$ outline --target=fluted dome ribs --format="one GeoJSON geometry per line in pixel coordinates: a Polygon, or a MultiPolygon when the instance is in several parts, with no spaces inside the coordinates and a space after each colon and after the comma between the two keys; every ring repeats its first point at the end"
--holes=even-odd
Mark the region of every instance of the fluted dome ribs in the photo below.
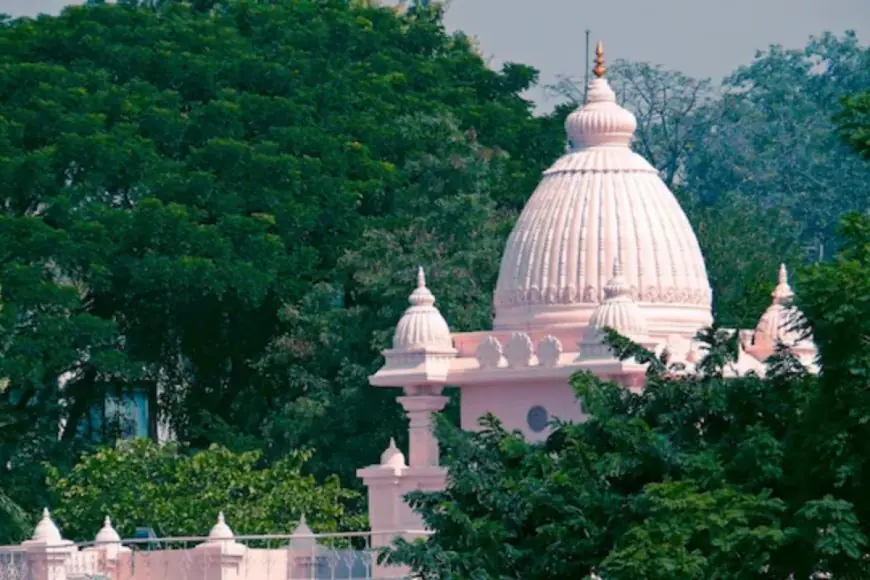
{"type": "Polygon", "coordinates": [[[544,175],[517,222],[504,251],[494,300],[496,329],[526,328],[551,324],[587,323],[596,305],[604,300],[604,287],[610,277],[610,266],[619,257],[632,298],[649,311],[650,325],[677,323],[688,334],[711,323],[712,297],[703,256],[691,226],[674,196],[660,179],[655,168],[628,147],[637,124],[633,115],[615,103],[615,95],[604,78],[596,78],[590,83],[589,102],[567,118],[566,130],[576,149],[559,159],[544,175]],[[653,313],[658,304],[668,307],[653,313]]]}
{"type": "Polygon", "coordinates": [[[393,339],[393,351],[424,348],[433,349],[452,349],[452,338],[447,324],[440,312],[435,306],[435,298],[426,286],[425,275],[421,266],[417,275],[417,286],[410,296],[408,301],[411,305],[405,312],[398,324],[393,339]]]}

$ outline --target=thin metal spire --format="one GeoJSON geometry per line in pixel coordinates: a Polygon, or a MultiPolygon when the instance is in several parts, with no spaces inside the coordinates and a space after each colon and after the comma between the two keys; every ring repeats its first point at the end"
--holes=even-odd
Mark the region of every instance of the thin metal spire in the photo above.
{"type": "Polygon", "coordinates": [[[590,54],[590,29],[585,29],[585,61],[584,84],[584,104],[588,103],[588,94],[589,76],[590,54]]]}

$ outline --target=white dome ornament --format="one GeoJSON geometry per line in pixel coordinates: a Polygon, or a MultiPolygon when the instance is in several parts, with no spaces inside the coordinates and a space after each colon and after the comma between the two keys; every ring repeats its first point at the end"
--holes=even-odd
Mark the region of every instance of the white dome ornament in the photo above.
{"type": "Polygon", "coordinates": [[[581,358],[609,358],[613,356],[608,345],[604,344],[603,329],[610,328],[627,338],[644,345],[650,344],[648,325],[644,313],[631,296],[631,289],[625,278],[620,260],[617,257],[613,264],[612,276],[604,287],[605,299],[595,310],[590,318],[586,334],[579,345],[581,358]]]}
{"type": "Polygon", "coordinates": [[[104,550],[107,557],[111,559],[116,559],[121,552],[130,552],[130,549],[120,544],[121,540],[120,536],[113,526],[110,517],[106,516],[103,523],[103,527],[99,531],[95,537],[93,549],[100,550],[104,550]]]}
{"type": "Polygon", "coordinates": [[[211,529],[208,536],[208,541],[210,542],[234,540],[234,535],[232,529],[226,524],[224,512],[220,511],[218,515],[216,524],[211,529]]]}
{"type": "Polygon", "coordinates": [[[435,298],[427,287],[423,267],[418,267],[417,278],[417,286],[409,297],[410,306],[405,312],[398,324],[393,339],[393,350],[424,348],[435,348],[448,349],[452,348],[452,340],[448,326],[440,312],[435,306],[435,298]]]}
{"type": "Polygon", "coordinates": [[[618,257],[613,263],[612,276],[604,287],[604,302],[595,310],[590,318],[589,327],[596,330],[602,330],[606,327],[612,328],[621,334],[628,337],[644,337],[649,333],[647,322],[643,312],[631,296],[631,288],[625,278],[621,262],[618,257]]]}
{"type": "Polygon", "coordinates": [[[35,529],[32,537],[32,541],[41,542],[48,544],[58,544],[63,543],[63,539],[59,530],[51,518],[48,508],[44,508],[41,519],[35,529]]]}
{"type": "Polygon", "coordinates": [[[449,371],[451,359],[456,357],[457,351],[453,346],[453,339],[447,323],[435,304],[435,298],[426,285],[425,274],[421,266],[417,272],[417,286],[408,298],[410,304],[397,324],[392,341],[392,347],[382,352],[386,362],[370,379],[370,383],[375,386],[394,387],[406,387],[410,385],[443,384],[449,371]]]}
{"type": "Polygon", "coordinates": [[[778,271],[777,284],[771,294],[772,302],[759,319],[752,337],[751,343],[745,349],[747,353],[760,360],[764,360],[775,352],[777,345],[781,343],[788,347],[798,356],[809,355],[815,352],[815,348],[810,338],[804,337],[800,325],[803,316],[801,312],[791,304],[794,297],[794,293],[788,281],[788,274],[785,264],[781,264],[778,271]]]}
{"type": "Polygon", "coordinates": [[[400,470],[406,467],[405,455],[400,451],[396,445],[394,438],[390,438],[389,447],[381,454],[380,465],[383,467],[395,470],[400,470]]]}
{"type": "Polygon", "coordinates": [[[113,528],[110,517],[106,516],[104,520],[103,527],[100,529],[95,538],[95,543],[99,544],[116,543],[120,542],[121,540],[120,536],[117,531],[113,528]]]}
{"type": "Polygon", "coordinates": [[[317,546],[317,541],[312,530],[307,523],[306,517],[302,513],[299,523],[291,535],[290,546],[291,550],[308,550],[313,551],[317,546]]]}
{"type": "Polygon", "coordinates": [[[195,549],[199,550],[212,551],[221,555],[221,558],[225,558],[224,562],[228,563],[232,562],[238,565],[241,561],[247,548],[246,546],[235,541],[235,536],[231,528],[227,525],[224,512],[220,511],[218,515],[216,523],[211,529],[206,541],[198,545],[195,549]]]}

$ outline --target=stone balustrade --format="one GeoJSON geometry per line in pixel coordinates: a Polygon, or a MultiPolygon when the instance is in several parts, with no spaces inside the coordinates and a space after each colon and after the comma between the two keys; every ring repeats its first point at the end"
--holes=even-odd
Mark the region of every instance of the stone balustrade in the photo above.
{"type": "MultiPolygon", "coordinates": [[[[18,546],[0,547],[0,580],[304,580],[336,579],[381,580],[407,578],[407,572],[396,567],[379,565],[370,532],[335,534],[314,534],[303,517],[290,535],[241,536],[233,533],[222,512],[206,537],[121,539],[107,516],[93,542],[77,543],[64,539],[46,509],[31,538],[18,546]]],[[[407,535],[397,531],[391,537],[407,535]]]]}

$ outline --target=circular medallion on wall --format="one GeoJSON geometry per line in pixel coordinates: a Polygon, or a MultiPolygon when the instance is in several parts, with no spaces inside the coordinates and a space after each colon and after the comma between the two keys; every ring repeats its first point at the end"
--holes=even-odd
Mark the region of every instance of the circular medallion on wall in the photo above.
{"type": "Polygon", "coordinates": [[[532,432],[538,433],[543,431],[548,427],[549,417],[548,411],[542,406],[536,405],[529,409],[527,416],[527,423],[532,432]]]}

